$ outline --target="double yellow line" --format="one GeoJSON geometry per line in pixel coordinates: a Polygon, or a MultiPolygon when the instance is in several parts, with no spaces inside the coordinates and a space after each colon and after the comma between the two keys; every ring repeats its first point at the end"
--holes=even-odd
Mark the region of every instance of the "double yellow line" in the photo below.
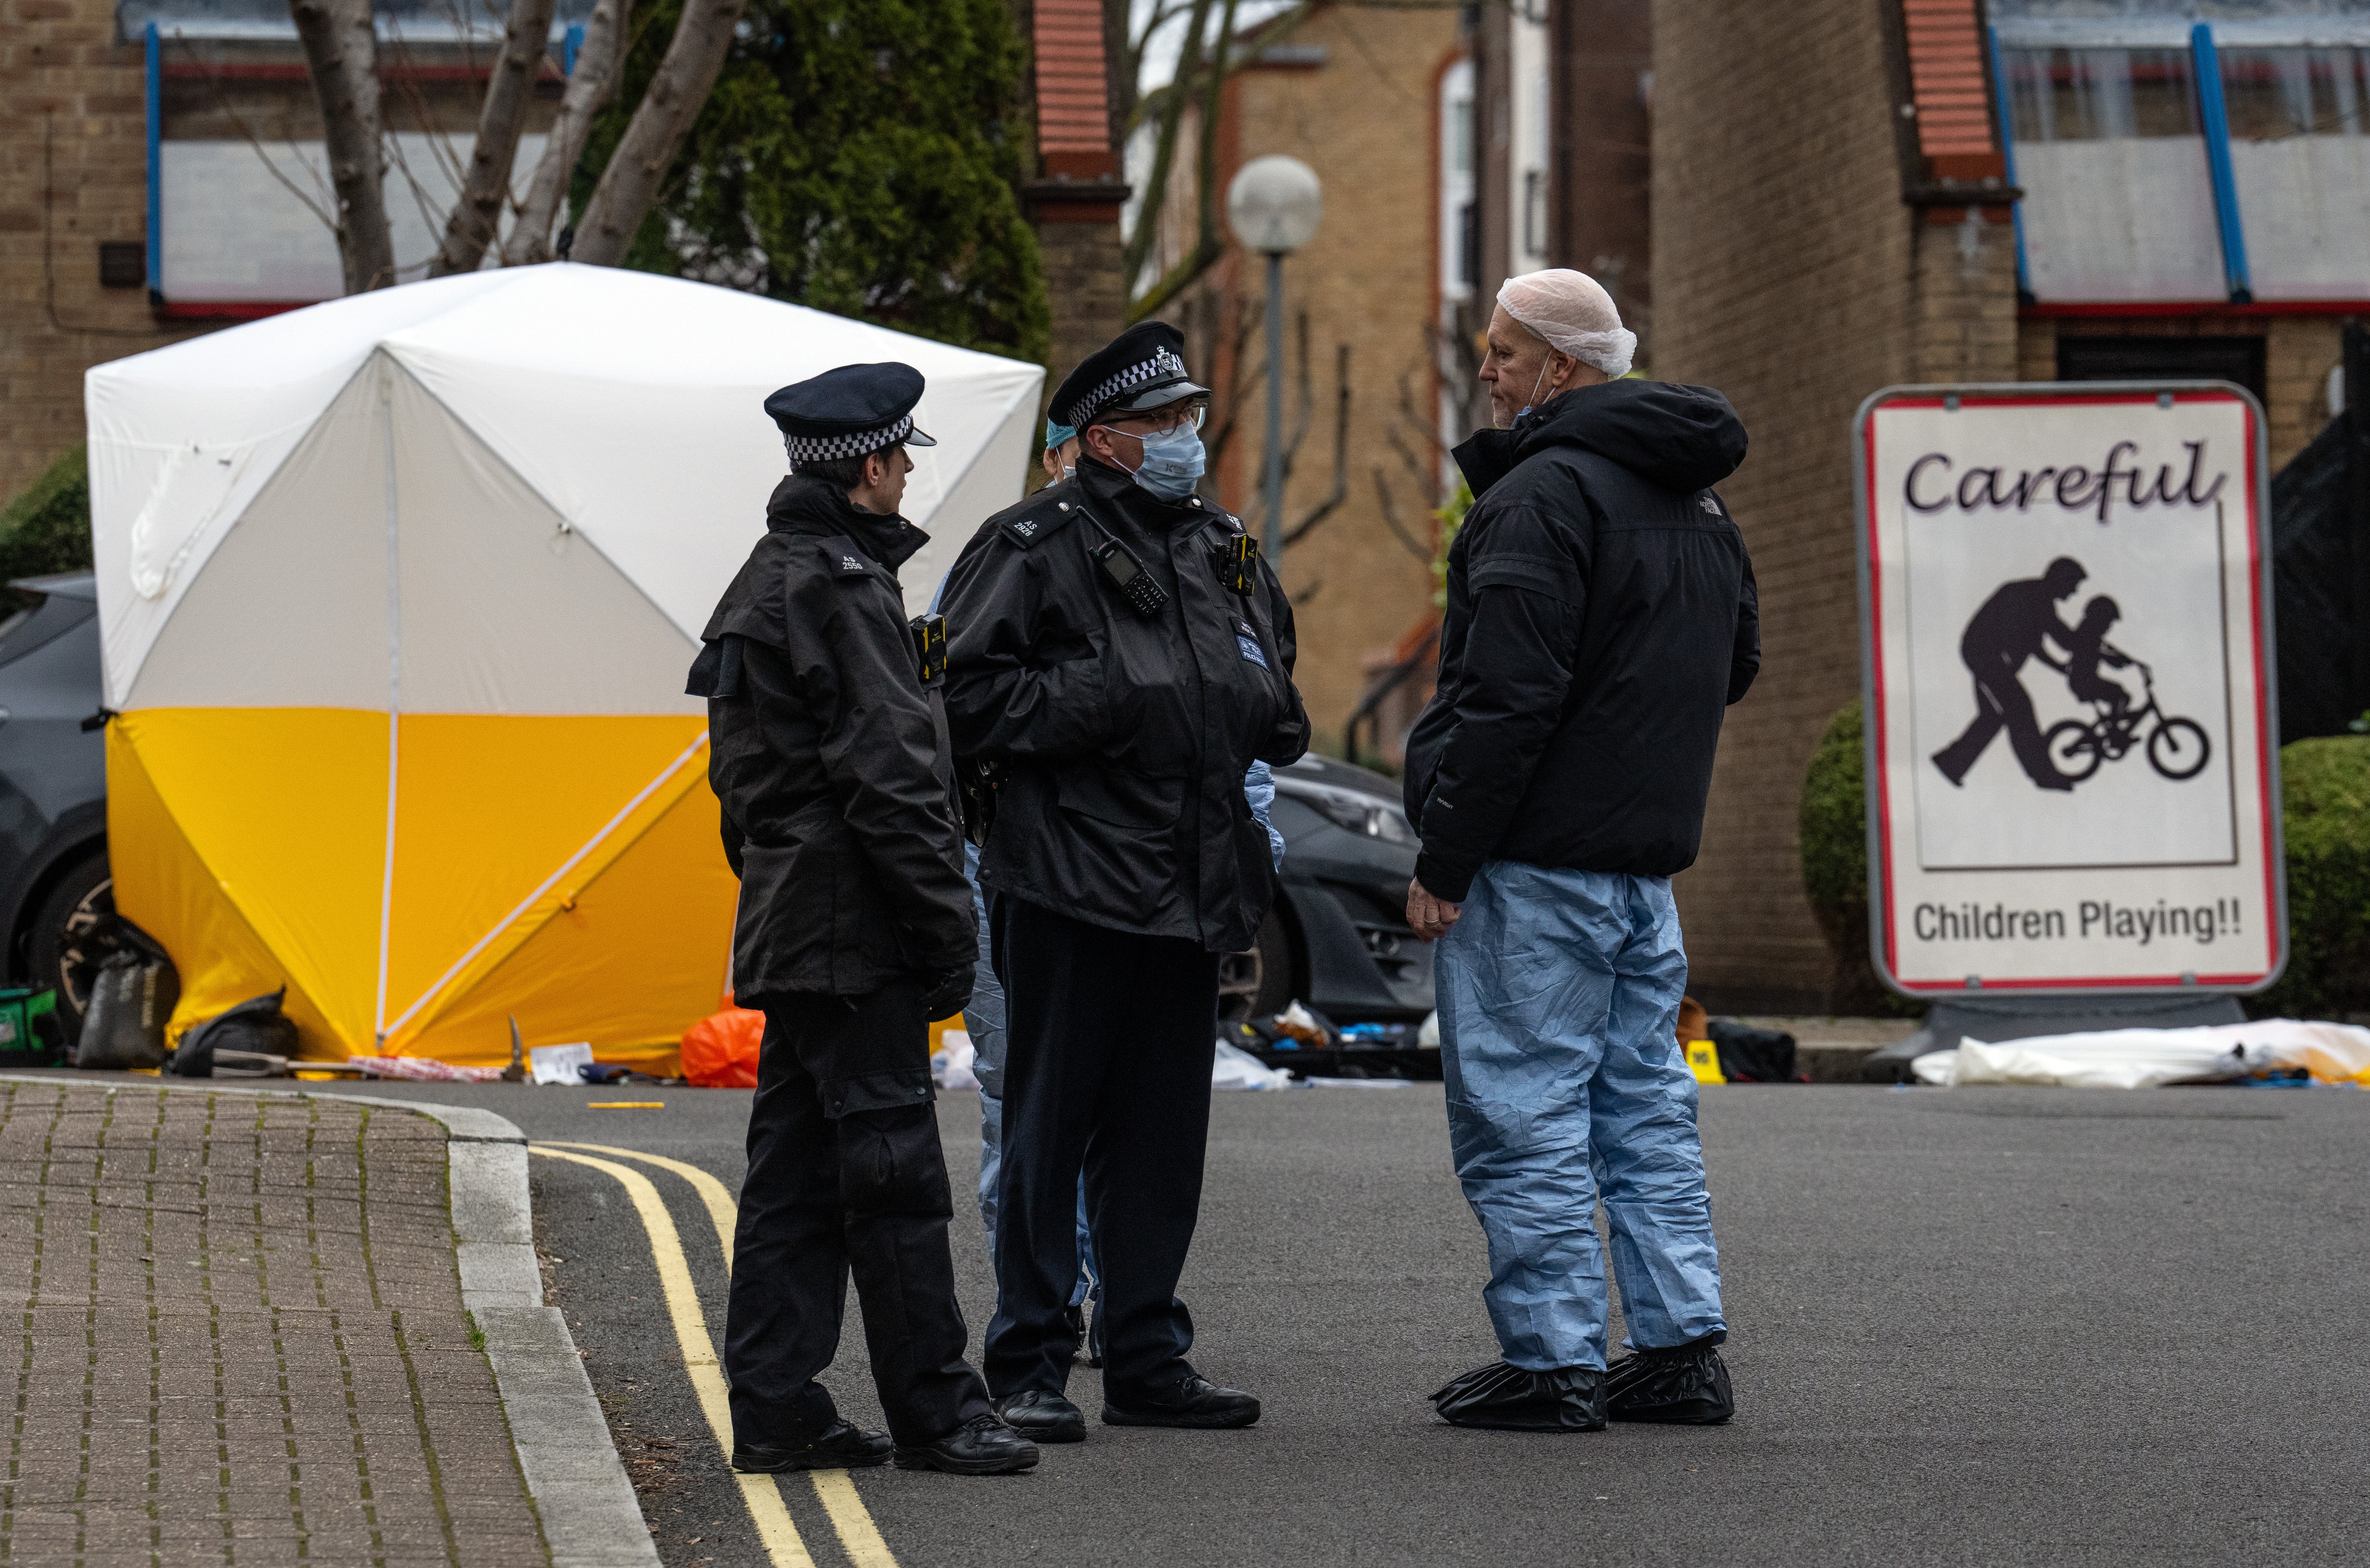
{"type": "MultiPolygon", "coordinates": [[[[703,1170],[684,1162],[625,1149],[580,1143],[532,1143],[530,1153],[590,1167],[612,1177],[624,1187],[643,1224],[689,1378],[711,1431],[729,1464],[732,1438],[727,1387],[674,1222],[656,1186],[642,1173],[597,1155],[612,1155],[656,1167],[685,1179],[701,1200],[714,1226],[728,1272],[731,1266],[738,1206],[720,1182],[703,1170]]],[[[806,1473],[854,1568],[897,1568],[896,1562],[845,1470],[817,1470],[806,1473]]],[[[775,1568],[814,1568],[773,1475],[734,1473],[745,1504],[775,1568]]]]}

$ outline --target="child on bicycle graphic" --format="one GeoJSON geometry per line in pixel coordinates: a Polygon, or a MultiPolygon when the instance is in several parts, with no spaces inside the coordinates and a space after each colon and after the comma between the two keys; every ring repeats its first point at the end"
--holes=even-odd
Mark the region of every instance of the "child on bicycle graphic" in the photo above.
{"type": "Polygon", "coordinates": [[[2072,693],[2077,699],[2103,705],[2102,720],[2119,727],[2133,699],[2125,684],[2102,675],[2101,668],[2123,670],[2134,668],[2134,660],[2105,641],[2107,632],[2120,618],[2120,607],[2111,596],[2098,595],[2087,603],[2081,620],[2062,645],[2067,649],[2064,672],[2072,693]]]}

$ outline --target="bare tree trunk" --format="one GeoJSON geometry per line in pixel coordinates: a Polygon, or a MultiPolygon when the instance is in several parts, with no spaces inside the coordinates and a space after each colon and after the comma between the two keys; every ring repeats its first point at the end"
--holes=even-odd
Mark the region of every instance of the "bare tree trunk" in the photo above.
{"type": "Polygon", "coordinates": [[[629,0],[597,0],[587,24],[550,135],[504,252],[504,265],[535,264],[554,260],[553,232],[574,171],[582,155],[594,118],[615,92],[621,71],[628,29],[629,0]]]}
{"type": "Polygon", "coordinates": [[[724,63],[747,0],[686,0],[671,43],[599,181],[579,223],[571,258],[590,265],[620,265],[724,63]]]}
{"type": "Polygon", "coordinates": [[[510,198],[512,171],[523,122],[546,52],[555,0],[512,0],[502,49],[494,64],[485,92],[474,148],[460,195],[449,215],[440,249],[428,276],[440,277],[475,270],[499,236],[502,209],[510,198]]]}
{"type": "Polygon", "coordinates": [[[291,0],[291,14],[301,40],[324,120],[326,146],[337,203],[336,231],[348,295],[390,286],[395,280],[395,261],[383,193],[384,161],[376,43],[370,0],[291,0]]]}

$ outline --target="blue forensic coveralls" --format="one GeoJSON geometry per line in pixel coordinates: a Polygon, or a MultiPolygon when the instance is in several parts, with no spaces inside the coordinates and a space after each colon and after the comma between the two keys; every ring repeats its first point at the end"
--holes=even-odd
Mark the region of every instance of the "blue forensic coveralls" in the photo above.
{"type": "Polygon", "coordinates": [[[1697,1121],[1697,1087],[1674,1033],[1687,967],[1668,878],[1695,860],[1721,717],[1758,670],[1757,592],[1741,533],[1710,487],[1742,463],[1745,433],[1725,399],[1710,389],[1628,379],[1570,391],[1455,451],[1476,498],[1449,555],[1438,689],[1409,738],[1406,805],[1423,839],[1416,880],[1462,910],[1433,955],[1452,1150],[1462,1187],[1487,1236],[1492,1274],[1483,1295],[1506,1363],[1532,1372],[1606,1367],[1607,1288],[1593,1210],[1603,1200],[1631,1344],[1641,1350],[1677,1347],[1726,1329],[1697,1121]]]}

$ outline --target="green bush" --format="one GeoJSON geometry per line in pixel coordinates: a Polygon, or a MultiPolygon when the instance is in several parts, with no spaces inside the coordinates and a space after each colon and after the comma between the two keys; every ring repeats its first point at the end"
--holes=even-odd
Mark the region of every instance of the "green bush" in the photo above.
{"type": "Polygon", "coordinates": [[[1892,992],[1877,977],[1870,954],[1862,706],[1856,700],[1836,712],[1815,750],[1806,776],[1799,819],[1799,841],[1805,894],[1830,949],[1827,1009],[1839,1015],[1914,1015],[1922,1009],[1892,992]]]}
{"type": "MultiPolygon", "coordinates": [[[[2282,750],[2291,956],[2280,983],[2245,1004],[2252,1016],[2337,1017],[2370,1011],[2370,735],[2298,740],[2282,750]]],[[[1813,755],[1806,778],[1800,817],[1801,858],[1805,893],[1831,950],[1830,1008],[1838,1013],[1915,1013],[1917,1007],[1889,992],[1876,978],[1868,953],[1868,893],[1861,707],[1856,700],[1835,714],[1813,755]]]]}
{"type": "Polygon", "coordinates": [[[93,565],[86,451],[78,445],[58,458],[41,476],[0,512],[0,584],[22,578],[88,569],[93,565]]]}
{"type": "Polygon", "coordinates": [[[2291,953],[2284,977],[2273,988],[2246,1003],[2251,1015],[2334,1018],[2370,1011],[2370,736],[2342,736],[2301,740],[2284,747],[2281,753],[2291,953]]]}

